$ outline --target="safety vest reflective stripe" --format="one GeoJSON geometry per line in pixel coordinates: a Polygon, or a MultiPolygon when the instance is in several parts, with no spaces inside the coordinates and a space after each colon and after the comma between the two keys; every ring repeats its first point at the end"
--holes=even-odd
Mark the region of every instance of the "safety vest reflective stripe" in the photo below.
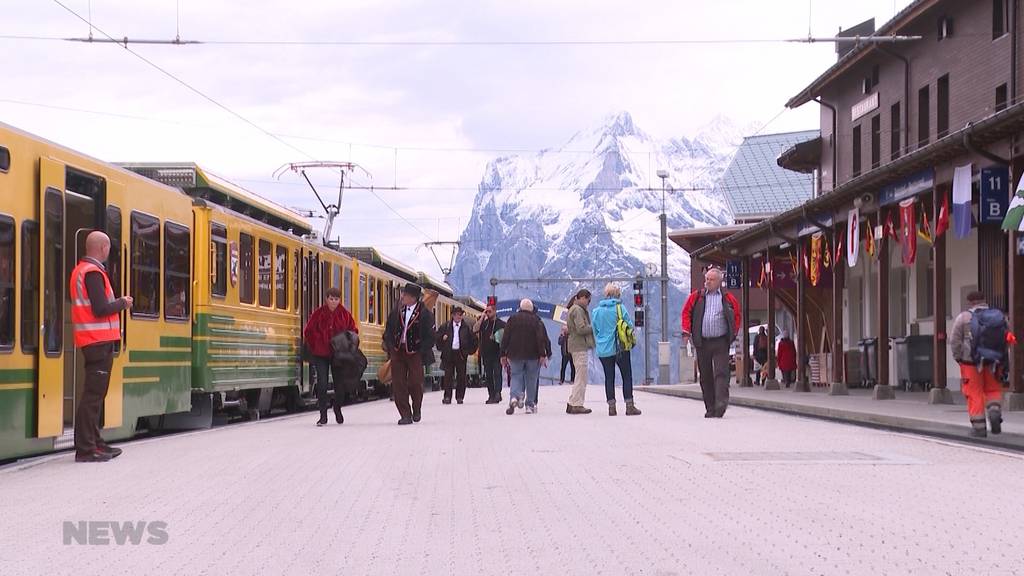
{"type": "Polygon", "coordinates": [[[85,276],[92,272],[100,272],[104,280],[105,288],[105,295],[108,301],[112,301],[115,297],[108,277],[104,270],[91,262],[83,260],[73,270],[70,283],[72,308],[71,312],[74,331],[75,347],[82,347],[98,343],[116,341],[120,340],[119,314],[113,314],[102,318],[96,317],[93,313],[91,303],[85,285],[85,276]]]}

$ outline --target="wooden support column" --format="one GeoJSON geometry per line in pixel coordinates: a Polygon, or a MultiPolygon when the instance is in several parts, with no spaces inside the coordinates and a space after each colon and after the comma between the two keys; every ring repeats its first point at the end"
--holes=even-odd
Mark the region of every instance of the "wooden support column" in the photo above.
{"type": "Polygon", "coordinates": [[[803,266],[804,259],[807,255],[808,248],[804,240],[800,239],[796,245],[797,257],[797,266],[799,270],[795,275],[797,282],[797,288],[796,331],[795,336],[797,356],[797,366],[794,391],[799,392],[810,392],[810,387],[807,372],[807,342],[809,335],[806,325],[807,311],[806,301],[807,297],[807,292],[806,288],[809,280],[803,266]]]}
{"type": "MultiPolygon", "coordinates": [[[[845,284],[846,258],[844,253],[840,253],[839,257],[834,260],[832,268],[833,274],[832,306],[833,322],[832,347],[832,371],[829,395],[848,395],[849,391],[845,381],[844,326],[843,320],[844,306],[843,297],[845,284]]],[[[844,245],[845,229],[836,222],[833,237],[833,246],[844,245]]]]}
{"type": "MultiPolygon", "coordinates": [[[[776,376],[776,352],[775,347],[776,321],[776,291],[773,280],[769,280],[767,286],[767,331],[769,340],[767,366],[768,370],[767,377],[764,382],[764,390],[781,390],[780,386],[776,376]]],[[[765,253],[766,262],[770,264],[774,255],[774,251],[770,246],[765,253]]],[[[774,268],[771,271],[774,276],[774,268]]]]}
{"type": "Polygon", "coordinates": [[[747,327],[749,323],[750,313],[750,256],[744,256],[742,260],[741,269],[741,350],[741,354],[742,366],[739,371],[739,387],[751,387],[752,383],[751,378],[750,339],[747,327]]]}
{"type": "MultiPolygon", "coordinates": [[[[935,325],[933,343],[933,358],[934,362],[932,384],[932,388],[929,393],[929,404],[953,404],[953,397],[947,385],[947,316],[949,312],[946,308],[946,284],[947,240],[949,233],[933,239],[934,268],[933,273],[933,314],[935,325]]],[[[949,190],[943,185],[934,187],[932,222],[937,222],[938,213],[941,209],[943,196],[949,194],[949,190]]]]}
{"type": "MultiPolygon", "coordinates": [[[[1016,244],[1022,233],[1012,231],[1007,234],[1009,243],[1008,250],[1008,303],[1009,323],[1018,340],[1018,345],[1010,347],[1009,380],[1009,393],[1006,399],[1007,409],[1011,411],[1024,411],[1024,377],[1021,373],[1024,368],[1024,256],[1017,255],[1016,244]]],[[[1010,164],[1010,183],[1016,182],[1020,177],[1023,166],[1018,159],[1010,164]]]]}
{"type": "MultiPolygon", "coordinates": [[[[894,389],[889,382],[889,363],[890,359],[889,348],[889,287],[890,267],[889,240],[882,234],[878,234],[876,240],[878,255],[877,262],[878,266],[877,285],[878,302],[876,356],[876,383],[873,393],[873,398],[877,400],[894,399],[895,395],[894,389]]],[[[882,222],[881,213],[877,222],[882,222]]]]}

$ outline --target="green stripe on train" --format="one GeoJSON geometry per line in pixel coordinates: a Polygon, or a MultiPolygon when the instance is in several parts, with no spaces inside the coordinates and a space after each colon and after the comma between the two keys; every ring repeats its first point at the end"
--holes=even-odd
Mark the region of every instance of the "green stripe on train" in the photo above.
{"type": "Polygon", "coordinates": [[[12,384],[35,383],[35,370],[31,369],[9,369],[5,370],[0,370],[0,384],[12,384]]]}

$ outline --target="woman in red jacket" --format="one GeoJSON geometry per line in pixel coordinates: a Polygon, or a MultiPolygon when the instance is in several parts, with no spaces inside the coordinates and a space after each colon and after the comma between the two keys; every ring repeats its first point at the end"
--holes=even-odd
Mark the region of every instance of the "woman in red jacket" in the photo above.
{"type": "Polygon", "coordinates": [[[310,317],[303,333],[305,344],[312,358],[311,362],[316,374],[315,388],[320,414],[317,426],[324,426],[327,422],[327,410],[330,403],[328,396],[328,383],[329,373],[333,373],[335,389],[333,408],[337,423],[341,424],[344,420],[340,407],[344,394],[341,384],[340,371],[332,363],[333,352],[330,340],[337,334],[344,331],[358,332],[358,327],[349,311],[341,303],[341,295],[338,288],[327,288],[325,304],[316,309],[310,317]]]}
{"type": "Polygon", "coordinates": [[[790,339],[788,333],[784,332],[777,348],[777,360],[778,366],[783,376],[783,380],[787,388],[795,381],[795,373],[797,369],[797,357],[795,345],[792,339],[790,339]]]}

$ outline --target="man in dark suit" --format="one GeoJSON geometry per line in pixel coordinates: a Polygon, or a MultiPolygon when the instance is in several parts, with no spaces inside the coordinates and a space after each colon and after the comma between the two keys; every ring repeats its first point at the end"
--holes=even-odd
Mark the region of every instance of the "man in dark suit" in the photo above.
{"type": "Polygon", "coordinates": [[[458,404],[463,404],[467,385],[467,361],[469,356],[475,352],[477,344],[472,328],[464,320],[464,308],[456,307],[452,313],[452,320],[441,327],[436,335],[437,347],[441,354],[441,360],[444,371],[443,386],[444,394],[442,404],[451,404],[452,398],[452,379],[456,380],[455,398],[458,404]]]}
{"type": "Polygon", "coordinates": [[[406,425],[421,421],[421,410],[423,395],[424,369],[424,357],[433,355],[435,325],[433,313],[419,300],[422,293],[421,287],[413,283],[408,283],[402,290],[400,304],[389,314],[383,337],[383,344],[391,363],[393,396],[400,415],[399,425],[406,425]]]}
{"type": "Polygon", "coordinates": [[[488,388],[489,394],[486,404],[499,404],[502,399],[501,392],[503,384],[502,377],[502,370],[500,362],[500,344],[495,338],[495,333],[504,329],[506,323],[497,317],[494,305],[488,305],[483,315],[478,319],[474,329],[478,339],[481,365],[488,388]]]}

